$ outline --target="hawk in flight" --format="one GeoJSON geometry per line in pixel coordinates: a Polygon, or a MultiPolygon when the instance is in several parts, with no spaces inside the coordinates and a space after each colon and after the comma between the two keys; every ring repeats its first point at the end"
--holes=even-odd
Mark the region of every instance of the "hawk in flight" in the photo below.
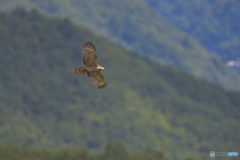
{"type": "Polygon", "coordinates": [[[92,42],[88,42],[82,47],[84,48],[82,54],[82,59],[83,63],[86,67],[87,68],[79,67],[75,67],[75,69],[74,70],[76,75],[79,76],[84,74],[87,73],[88,77],[91,78],[91,82],[98,86],[98,89],[106,86],[107,83],[106,83],[105,79],[100,71],[105,69],[99,65],[97,61],[97,58],[95,46],[92,42]]]}

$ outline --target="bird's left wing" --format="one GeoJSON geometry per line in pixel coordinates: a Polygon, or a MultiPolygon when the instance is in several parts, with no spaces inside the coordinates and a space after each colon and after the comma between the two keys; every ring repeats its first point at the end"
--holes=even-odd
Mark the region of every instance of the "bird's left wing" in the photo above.
{"type": "Polygon", "coordinates": [[[98,86],[98,89],[106,86],[107,83],[106,82],[104,77],[101,72],[102,71],[97,71],[93,72],[89,72],[87,73],[89,78],[91,78],[91,82],[98,86]]]}

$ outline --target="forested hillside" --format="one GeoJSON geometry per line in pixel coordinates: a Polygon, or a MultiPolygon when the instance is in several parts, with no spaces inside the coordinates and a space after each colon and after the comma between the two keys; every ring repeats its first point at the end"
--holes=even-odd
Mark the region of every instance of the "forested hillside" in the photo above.
{"type": "MultiPolygon", "coordinates": [[[[77,149],[79,150],[69,148],[65,148],[61,150],[57,149],[29,149],[23,148],[19,146],[11,144],[2,144],[0,141],[0,158],[4,160],[165,160],[163,153],[160,151],[152,152],[148,150],[142,151],[135,154],[131,154],[122,144],[118,142],[114,142],[108,143],[105,147],[104,152],[101,153],[97,155],[92,154],[89,150],[85,148],[83,149],[77,149]]],[[[185,160],[194,160],[196,160],[192,158],[190,159],[189,158],[185,160]]]]}
{"type": "Polygon", "coordinates": [[[240,9],[239,11],[240,4],[240,0],[206,0],[202,1],[192,0],[143,0],[146,2],[152,7],[158,11],[164,18],[172,22],[179,28],[191,35],[204,45],[209,51],[219,55],[225,62],[229,60],[240,60],[240,34],[239,30],[240,26],[240,9]]]}
{"type": "Polygon", "coordinates": [[[94,0],[83,1],[75,0],[12,0],[10,1],[0,0],[0,10],[9,11],[18,6],[22,6],[27,9],[36,8],[45,13],[54,16],[71,18],[76,23],[86,26],[96,33],[105,37],[113,42],[129,48],[133,49],[139,53],[153,57],[157,61],[167,65],[173,65],[198,77],[206,79],[230,89],[239,90],[240,88],[240,76],[236,73],[225,66],[218,56],[210,53],[194,39],[178,29],[173,25],[162,18],[157,12],[142,1],[136,0],[129,1],[125,0],[100,0],[102,1],[94,0]]]}
{"type": "Polygon", "coordinates": [[[239,118],[240,95],[238,92],[226,91],[221,87],[193,77],[176,69],[162,66],[148,58],[110,43],[105,39],[92,33],[88,29],[74,25],[67,19],[48,18],[35,11],[27,13],[19,8],[10,14],[0,13],[0,123],[0,139],[3,143],[8,142],[17,143],[24,147],[54,147],[63,148],[67,146],[78,148],[86,147],[96,153],[103,151],[103,145],[112,140],[120,140],[133,154],[148,148],[152,150],[162,150],[167,159],[181,160],[187,157],[193,157],[205,159],[209,159],[209,151],[235,151],[239,146],[240,137],[239,118]],[[96,46],[99,64],[105,68],[103,73],[109,86],[99,91],[86,75],[79,77],[74,74],[74,67],[83,65],[81,61],[82,46],[87,41],[92,41],[96,46]]]}

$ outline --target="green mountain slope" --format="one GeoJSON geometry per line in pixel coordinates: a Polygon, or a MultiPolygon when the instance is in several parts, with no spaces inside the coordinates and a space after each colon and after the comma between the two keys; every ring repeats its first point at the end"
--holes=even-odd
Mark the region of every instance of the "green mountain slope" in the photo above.
{"type": "MultiPolygon", "coordinates": [[[[121,160],[165,160],[165,159],[162,152],[161,151],[157,151],[153,153],[152,153],[148,150],[142,151],[136,154],[131,154],[122,144],[118,142],[114,142],[108,143],[105,147],[104,152],[99,154],[100,155],[94,155],[87,150],[86,148],[78,150],[67,148],[61,150],[55,149],[35,149],[31,148],[31,149],[21,147],[17,145],[9,144],[2,144],[0,141],[0,159],[9,160],[121,160]]],[[[187,159],[190,160],[196,160],[194,159],[187,159]]]]}
{"type": "Polygon", "coordinates": [[[239,51],[240,49],[240,35],[239,31],[240,25],[239,21],[240,17],[240,13],[239,9],[240,5],[240,1],[236,0],[227,1],[225,0],[207,0],[199,2],[200,1],[182,0],[144,0],[152,7],[156,9],[163,17],[172,22],[178,27],[194,37],[210,50],[212,52],[217,54],[222,57],[224,61],[233,60],[240,60],[240,55],[239,51]]]}
{"type": "Polygon", "coordinates": [[[148,58],[140,56],[136,53],[117,46],[103,38],[95,35],[87,29],[75,26],[68,19],[51,19],[40,15],[35,11],[28,13],[21,10],[17,10],[10,14],[0,13],[0,136],[0,141],[5,142],[11,142],[20,144],[24,147],[61,147],[70,146],[76,148],[86,147],[95,152],[101,152],[106,141],[119,140],[130,150],[134,152],[148,148],[154,150],[161,149],[168,159],[182,159],[193,156],[208,159],[210,150],[219,151],[235,151],[239,146],[240,137],[239,120],[240,93],[234,92],[228,92],[220,87],[195,78],[176,69],[162,66],[148,58]],[[82,45],[89,40],[96,44],[99,64],[106,69],[103,73],[109,86],[99,91],[85,75],[80,77],[76,76],[73,71],[75,66],[83,66],[81,59],[82,45]]]}
{"type": "Polygon", "coordinates": [[[171,24],[166,21],[155,11],[142,1],[134,0],[130,2],[126,0],[111,0],[113,1],[103,0],[99,1],[93,0],[84,1],[72,0],[61,0],[57,1],[51,0],[14,0],[8,1],[0,0],[0,8],[5,11],[10,10],[17,6],[23,6],[27,8],[37,8],[43,12],[51,15],[63,17],[70,17],[75,22],[86,26],[95,32],[117,43],[135,50],[142,54],[150,56],[164,64],[175,66],[194,75],[211,81],[220,84],[226,88],[236,89],[240,89],[240,76],[225,66],[218,56],[210,53],[195,40],[179,30],[171,24]]]}

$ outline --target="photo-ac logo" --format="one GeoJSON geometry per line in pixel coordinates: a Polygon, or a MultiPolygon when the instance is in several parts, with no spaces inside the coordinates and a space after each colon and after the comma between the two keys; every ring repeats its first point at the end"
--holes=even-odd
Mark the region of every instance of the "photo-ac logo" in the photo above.
{"type": "Polygon", "coordinates": [[[211,151],[210,154],[211,157],[220,156],[238,156],[238,152],[217,152],[211,151]]]}

